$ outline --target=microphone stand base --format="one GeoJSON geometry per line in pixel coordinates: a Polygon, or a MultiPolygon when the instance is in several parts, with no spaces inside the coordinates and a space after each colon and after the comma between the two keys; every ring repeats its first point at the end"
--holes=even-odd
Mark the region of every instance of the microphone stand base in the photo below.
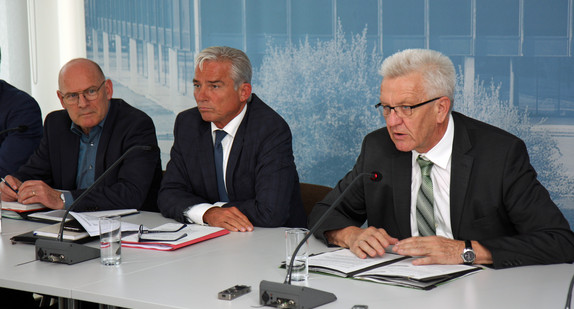
{"type": "Polygon", "coordinates": [[[79,244],[46,239],[38,239],[35,244],[36,261],[37,260],[54,263],[59,263],[72,265],[78,263],[88,260],[100,257],[100,251],[98,248],[94,248],[79,244]]]}
{"type": "Polygon", "coordinates": [[[306,287],[273,282],[263,280],[260,283],[259,294],[260,292],[260,305],[269,306],[280,308],[304,309],[313,308],[332,302],[336,300],[336,296],[332,293],[306,287]]]}

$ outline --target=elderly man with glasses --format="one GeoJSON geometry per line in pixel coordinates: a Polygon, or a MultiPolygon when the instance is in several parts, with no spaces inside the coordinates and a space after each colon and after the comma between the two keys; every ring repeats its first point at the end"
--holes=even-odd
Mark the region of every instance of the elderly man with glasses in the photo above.
{"type": "Polygon", "coordinates": [[[383,77],[380,92],[380,103],[376,105],[386,120],[386,127],[368,134],[363,141],[361,152],[354,167],[321,202],[315,206],[309,218],[309,226],[313,227],[345,189],[349,189],[340,206],[332,210],[314,235],[328,243],[348,248],[360,258],[382,256],[387,248],[398,254],[419,257],[413,264],[484,264],[499,268],[533,264],[548,264],[574,261],[574,235],[562,213],[552,201],[547,191],[537,180],[537,175],[530,163],[526,147],[522,140],[502,130],[452,111],[456,74],[451,60],[435,50],[402,50],[383,61],[380,72],[383,77]],[[358,185],[350,186],[352,179],[377,170],[382,180],[376,183],[365,179],[358,185]],[[369,227],[362,227],[366,220],[369,227]]]}
{"type": "MultiPolygon", "coordinates": [[[[0,184],[3,201],[17,201],[24,204],[39,203],[53,209],[65,209],[123,154],[134,146],[150,146],[157,149],[157,141],[155,128],[151,117],[120,99],[112,99],[113,89],[112,80],[106,79],[98,64],[88,59],[79,58],[71,60],[61,68],[58,79],[59,87],[57,94],[64,110],[54,111],[45,118],[44,134],[39,147],[26,164],[15,173],[6,177],[6,183],[0,184]]],[[[161,178],[161,163],[158,151],[141,151],[133,150],[118,167],[110,171],[109,176],[75,206],[75,211],[89,211],[131,208],[146,210],[157,210],[156,201],[161,178]]]]}

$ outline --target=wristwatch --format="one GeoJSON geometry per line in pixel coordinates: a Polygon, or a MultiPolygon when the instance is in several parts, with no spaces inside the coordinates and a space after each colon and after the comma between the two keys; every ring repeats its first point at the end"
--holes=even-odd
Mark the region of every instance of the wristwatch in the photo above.
{"type": "Polygon", "coordinates": [[[60,195],[60,199],[61,199],[64,205],[65,205],[65,197],[64,193],[61,193],[60,195]]]}
{"type": "Polygon", "coordinates": [[[466,240],[465,243],[465,248],[462,253],[461,255],[462,261],[463,259],[464,264],[468,265],[472,265],[474,263],[476,256],[474,251],[470,240],[466,240]]]}

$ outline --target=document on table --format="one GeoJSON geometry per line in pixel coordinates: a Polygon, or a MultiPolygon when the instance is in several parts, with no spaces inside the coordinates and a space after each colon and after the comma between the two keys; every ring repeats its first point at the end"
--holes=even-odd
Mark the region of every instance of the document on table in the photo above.
{"type": "MultiPolygon", "coordinates": [[[[39,212],[28,215],[28,219],[41,221],[52,222],[61,222],[66,210],[62,209],[57,210],[53,210],[44,212],[39,212]]],[[[84,212],[84,214],[88,214],[95,217],[111,216],[115,216],[117,215],[122,216],[126,215],[135,214],[139,212],[137,209],[118,209],[116,210],[111,210],[88,212],[84,212]]],[[[71,215],[66,218],[66,222],[74,219],[71,215]]]]}
{"type": "MultiPolygon", "coordinates": [[[[90,213],[70,212],[70,216],[71,215],[82,225],[91,237],[97,236],[100,234],[99,229],[99,217],[91,215],[90,213]]],[[[138,231],[140,225],[127,222],[121,222],[121,228],[122,232],[133,231],[138,231]]]]}
{"type": "Polygon", "coordinates": [[[171,251],[213,238],[229,234],[228,230],[222,228],[192,224],[188,224],[181,228],[177,228],[175,232],[171,232],[176,227],[182,226],[181,224],[167,223],[153,229],[148,230],[148,234],[141,235],[137,234],[129,235],[122,238],[122,246],[125,247],[147,249],[163,251],[171,251]]]}
{"type": "Polygon", "coordinates": [[[387,252],[384,256],[380,257],[361,259],[357,257],[348,249],[341,249],[335,251],[327,252],[312,256],[308,259],[310,271],[330,274],[338,276],[371,281],[426,290],[434,288],[440,284],[465,275],[481,270],[482,268],[474,266],[462,265],[430,265],[416,266],[411,263],[416,257],[403,256],[387,252]]]}

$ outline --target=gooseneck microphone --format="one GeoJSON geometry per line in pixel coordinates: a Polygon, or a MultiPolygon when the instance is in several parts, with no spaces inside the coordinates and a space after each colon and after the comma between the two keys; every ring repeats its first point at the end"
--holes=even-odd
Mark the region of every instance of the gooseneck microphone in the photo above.
{"type": "Polygon", "coordinates": [[[64,214],[60,226],[58,236],[55,240],[51,239],[38,239],[35,244],[36,250],[36,259],[38,260],[56,263],[74,264],[98,257],[100,256],[100,250],[98,249],[74,243],[63,242],[63,231],[66,218],[69,214],[79,203],[88,194],[101,182],[131,153],[136,150],[145,151],[157,151],[158,147],[154,145],[137,145],[131,147],[100,175],[95,182],[86,189],[69,207],[64,214]]]}
{"type": "Polygon", "coordinates": [[[0,131],[0,136],[8,133],[16,131],[22,133],[28,130],[28,126],[24,125],[20,125],[20,126],[7,129],[0,131]]]}
{"type": "Polygon", "coordinates": [[[567,295],[567,301],[566,299],[565,309],[571,309],[571,305],[573,289],[574,287],[574,274],[572,278],[573,279],[571,279],[567,295]]]}
{"type": "Polygon", "coordinates": [[[298,309],[314,308],[334,301],[338,298],[332,293],[323,291],[302,286],[295,286],[291,285],[291,275],[295,257],[302,246],[319,227],[327,217],[330,212],[339,205],[351,187],[360,179],[364,176],[370,176],[370,180],[374,182],[380,181],[382,177],[379,172],[374,171],[370,173],[359,173],[334,202],[323,214],[307,234],[296,247],[292,255],[291,261],[287,267],[287,272],[284,283],[279,283],[262,280],[260,283],[260,305],[279,307],[286,306],[298,309]]]}

